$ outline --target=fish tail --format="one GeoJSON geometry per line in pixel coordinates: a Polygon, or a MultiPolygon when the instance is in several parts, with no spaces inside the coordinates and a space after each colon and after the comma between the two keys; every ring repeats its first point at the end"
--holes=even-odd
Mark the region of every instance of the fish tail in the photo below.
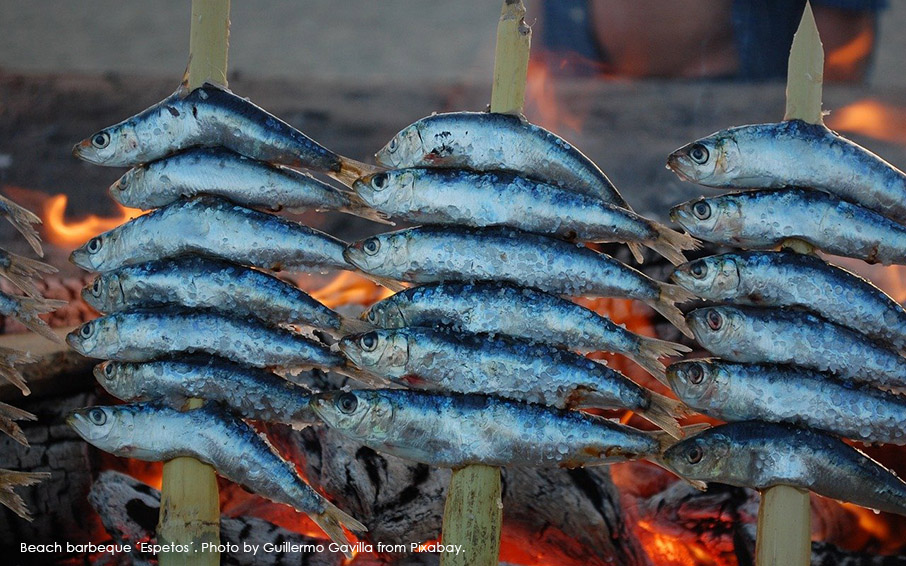
{"type": "Polygon", "coordinates": [[[351,192],[344,192],[344,196],[349,199],[349,205],[340,209],[341,211],[364,218],[379,223],[393,226],[395,223],[389,220],[389,216],[386,214],[368,206],[361,198],[358,194],[351,192]]]}
{"type": "Polygon", "coordinates": [[[679,265],[687,261],[681,250],[693,250],[699,248],[700,242],[689,234],[679,232],[659,223],[653,222],[652,224],[658,235],[656,240],[648,244],[650,248],[668,260],[674,265],[679,265]]]}
{"type": "Polygon", "coordinates": [[[331,367],[330,370],[350,378],[354,379],[359,382],[372,387],[386,387],[389,383],[386,379],[369,372],[356,367],[349,362],[345,365],[340,367],[331,367]]]}
{"type": "Polygon", "coordinates": [[[650,406],[644,411],[639,411],[640,415],[660,428],[674,438],[682,438],[684,434],[677,420],[690,414],[690,409],[682,402],[654,392],[649,392],[650,398],[650,406]]]}
{"type": "MultiPolygon", "coordinates": [[[[329,537],[331,540],[338,544],[348,544],[351,542],[343,529],[345,525],[350,531],[367,532],[368,529],[361,523],[329,502],[325,502],[325,510],[320,513],[313,513],[310,516],[329,537]]],[[[347,558],[352,558],[352,554],[347,551],[346,554],[347,558]]]]}
{"type": "Polygon", "coordinates": [[[27,258],[6,251],[6,266],[0,269],[0,273],[23,291],[30,296],[37,298],[41,297],[40,292],[32,279],[36,278],[40,278],[42,273],[48,274],[57,272],[57,269],[45,263],[27,258]]]}
{"type": "Polygon", "coordinates": [[[626,242],[626,244],[634,258],[636,262],[640,264],[644,263],[644,258],[643,247],[641,243],[635,242],[626,242]]]}
{"type": "Polygon", "coordinates": [[[356,270],[365,277],[378,284],[396,293],[407,289],[407,287],[398,281],[390,278],[374,275],[361,271],[356,270]]]}
{"type": "Polygon", "coordinates": [[[27,352],[21,352],[14,350],[4,348],[0,350],[0,376],[19,388],[22,393],[26,396],[30,395],[30,390],[24,378],[21,374],[13,365],[25,361],[31,361],[32,359],[27,352]]]}
{"type": "Polygon", "coordinates": [[[33,485],[52,476],[47,472],[23,472],[10,470],[0,469],[0,503],[7,507],[23,519],[29,521],[33,520],[29,511],[20,496],[13,492],[13,487],[33,485]]]}
{"type": "Polygon", "coordinates": [[[13,421],[18,420],[27,420],[32,421],[36,420],[36,416],[31,413],[4,403],[0,402],[0,431],[6,434],[24,446],[29,446],[28,441],[20,427],[13,421]]]}
{"type": "Polygon", "coordinates": [[[40,237],[32,224],[42,224],[42,220],[35,214],[7,198],[0,195],[0,202],[5,207],[9,221],[25,238],[35,252],[40,257],[44,256],[40,237]]]}
{"type": "Polygon", "coordinates": [[[691,338],[693,335],[685,322],[685,318],[681,310],[677,307],[675,303],[683,303],[693,299],[694,295],[688,291],[676,285],[661,283],[658,300],[647,303],[653,308],[684,334],[691,338]]]}
{"type": "Polygon", "coordinates": [[[366,321],[354,318],[345,317],[341,317],[339,331],[341,335],[366,333],[374,329],[374,326],[366,321]]]}
{"type": "Polygon", "coordinates": [[[348,187],[352,187],[354,182],[360,178],[369,175],[385,170],[384,168],[368,164],[344,157],[340,156],[340,170],[326,173],[331,177],[348,187]]]}
{"type": "Polygon", "coordinates": [[[668,385],[665,372],[665,366],[660,360],[660,358],[669,357],[675,357],[692,350],[684,345],[666,341],[642,336],[639,341],[638,352],[634,355],[633,360],[663,384],[668,385]]]}
{"type": "Polygon", "coordinates": [[[23,297],[18,300],[19,307],[16,318],[24,325],[34,332],[54,342],[63,343],[63,339],[54,332],[45,321],[39,318],[38,315],[51,312],[68,304],[67,301],[58,300],[40,299],[23,297]]]}

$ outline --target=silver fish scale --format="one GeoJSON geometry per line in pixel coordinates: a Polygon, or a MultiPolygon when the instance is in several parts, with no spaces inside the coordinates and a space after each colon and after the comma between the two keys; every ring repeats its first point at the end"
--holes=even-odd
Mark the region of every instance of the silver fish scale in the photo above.
{"type": "Polygon", "coordinates": [[[248,209],[214,197],[200,197],[187,201],[178,201],[168,206],[134,219],[97,237],[103,244],[99,252],[93,253],[87,251],[92,241],[73,252],[72,261],[87,270],[107,271],[128,265],[191,253],[214,257],[241,264],[273,270],[315,270],[346,269],[350,267],[343,258],[344,242],[309,227],[268,214],[248,209]]]}
{"type": "Polygon", "coordinates": [[[886,341],[900,349],[906,348],[906,310],[883,291],[862,277],[813,257],[802,254],[786,252],[745,252],[719,255],[690,262],[708,266],[704,278],[698,280],[688,273],[688,268],[680,270],[675,277],[677,283],[704,299],[756,306],[798,306],[806,308],[833,322],[886,341]]]}
{"type": "Polygon", "coordinates": [[[346,393],[356,396],[359,404],[371,409],[357,426],[341,424],[336,418],[335,400],[340,392],[316,395],[313,401],[315,411],[331,425],[342,433],[376,450],[430,465],[453,468],[471,464],[535,467],[575,467],[604,464],[658,454],[659,448],[654,435],[575,411],[562,411],[545,407],[474,395],[448,395],[399,390],[361,390],[346,393]]]}
{"type": "Polygon", "coordinates": [[[340,327],[340,316],[291,284],[265,273],[222,261],[200,257],[185,257],[169,260],[160,260],[124,267],[100,274],[94,283],[85,288],[82,295],[86,302],[100,312],[107,313],[124,310],[172,305],[215,310],[234,316],[253,316],[273,324],[286,323],[308,325],[323,329],[336,330],[340,327]]]}
{"type": "Polygon", "coordinates": [[[866,208],[846,202],[823,192],[793,189],[749,191],[693,200],[675,207],[670,217],[695,237],[718,244],[754,249],[772,249],[788,239],[803,240],[825,252],[863,260],[870,263],[895,264],[906,264],[906,227],[866,208]],[[708,219],[700,220],[690,211],[693,205],[702,201],[710,205],[711,213],[708,219]]]}
{"type": "Polygon", "coordinates": [[[906,515],[906,484],[875,461],[831,435],[794,426],[753,421],[726,424],[712,428],[678,443],[665,452],[664,461],[684,477],[695,480],[724,483],[761,490],[776,485],[788,485],[805,489],[830,498],[853,503],[864,507],[906,515]]]}
{"type": "Polygon", "coordinates": [[[844,327],[832,323],[806,312],[746,307],[708,307],[691,311],[687,316],[687,321],[697,340],[705,348],[716,355],[732,361],[762,363],[786,363],[833,373],[842,378],[894,389],[906,389],[906,359],[887,346],[844,327]],[[717,311],[723,320],[720,332],[713,331],[707,321],[709,311],[717,311]]]}
{"type": "Polygon", "coordinates": [[[257,320],[236,318],[201,311],[168,310],[125,312],[104,316],[87,323],[69,335],[69,344],[85,356],[122,361],[146,361],[169,354],[200,352],[219,356],[240,363],[256,367],[318,367],[326,369],[343,366],[343,357],[330,352],[329,348],[287,330],[263,324],[257,320]],[[87,325],[93,332],[87,337],[81,333],[87,325]]]}
{"type": "Polygon", "coordinates": [[[711,360],[692,360],[674,364],[668,368],[668,377],[675,392],[688,405],[716,418],[729,421],[762,420],[772,422],[784,422],[807,426],[857,440],[902,445],[906,444],[906,398],[867,386],[857,387],[817,372],[791,366],[781,366],[766,364],[744,364],[715,359],[711,360]],[[688,368],[696,365],[700,367],[706,377],[698,386],[689,381],[688,368]]]}
{"type": "Polygon", "coordinates": [[[201,398],[220,403],[244,418],[299,426],[320,423],[309,406],[309,392],[275,374],[215,358],[193,361],[176,361],[164,360],[141,363],[106,362],[95,369],[96,380],[112,395],[126,402],[164,400],[173,404],[174,408],[181,408],[186,398],[201,398]]]}

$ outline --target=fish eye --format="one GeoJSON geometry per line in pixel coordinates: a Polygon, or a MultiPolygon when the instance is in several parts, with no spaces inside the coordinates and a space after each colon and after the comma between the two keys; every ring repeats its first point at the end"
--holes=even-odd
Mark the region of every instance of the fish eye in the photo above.
{"type": "Polygon", "coordinates": [[[351,414],[356,410],[358,402],[356,395],[350,392],[346,392],[338,397],[336,403],[337,408],[344,414],[351,414]]]}
{"type": "Polygon", "coordinates": [[[94,329],[94,324],[91,322],[85,324],[79,329],[79,333],[81,337],[85,338],[89,338],[93,335],[94,329]]]}
{"type": "Polygon", "coordinates": [[[372,177],[371,185],[374,189],[378,190],[382,190],[387,186],[388,176],[386,173],[378,173],[372,177]]]}
{"type": "Polygon", "coordinates": [[[690,266],[690,272],[692,276],[698,279],[702,278],[706,275],[708,270],[705,262],[701,261],[695,261],[690,266]]]}
{"type": "Polygon", "coordinates": [[[692,447],[688,450],[686,454],[686,458],[690,464],[695,464],[699,463],[702,459],[704,454],[702,448],[697,445],[692,447]]]}
{"type": "Polygon", "coordinates": [[[377,315],[374,309],[369,309],[366,316],[367,320],[372,323],[376,323],[377,317],[377,315]]]}
{"type": "Polygon", "coordinates": [[[709,310],[706,316],[706,318],[708,325],[712,330],[716,331],[720,329],[722,325],[722,316],[715,310],[709,310]]]}
{"type": "Polygon", "coordinates": [[[362,349],[368,352],[374,351],[377,346],[378,340],[377,334],[374,332],[369,332],[361,337],[359,341],[362,349]]]}
{"type": "Polygon", "coordinates": [[[711,207],[707,202],[703,201],[699,201],[693,205],[692,211],[695,216],[701,220],[707,220],[711,215],[711,207]]]}
{"type": "Polygon", "coordinates": [[[388,151],[393,152],[397,150],[398,146],[398,139],[399,138],[395,137],[389,142],[388,147],[388,151]]]}
{"type": "Polygon", "coordinates": [[[375,255],[379,251],[380,247],[380,239],[373,237],[366,240],[363,245],[363,249],[367,255],[375,255]]]}
{"type": "Polygon", "coordinates": [[[96,297],[100,297],[101,293],[101,286],[100,277],[98,277],[93,283],[91,289],[91,293],[96,297]]]}
{"type": "Polygon", "coordinates": [[[690,382],[694,384],[699,384],[703,381],[704,377],[704,372],[702,368],[699,364],[693,364],[687,370],[690,382]]]}
{"type": "Polygon", "coordinates": [[[688,154],[690,158],[694,161],[699,164],[703,164],[707,162],[709,158],[709,152],[705,146],[701,144],[694,144],[690,149],[688,154]]]}
{"type": "Polygon", "coordinates": [[[99,149],[105,148],[110,142],[110,135],[105,132],[100,132],[91,137],[91,142],[93,146],[99,149]]]}
{"type": "Polygon", "coordinates": [[[115,369],[113,365],[109,363],[103,368],[103,372],[106,378],[111,379],[115,378],[115,369]]]}
{"type": "Polygon", "coordinates": [[[101,238],[95,237],[88,241],[86,248],[88,252],[92,254],[97,253],[101,249],[103,244],[101,238]]]}
{"type": "Polygon", "coordinates": [[[98,426],[104,425],[107,419],[106,412],[99,408],[93,408],[88,413],[88,417],[90,421],[94,424],[98,426]]]}

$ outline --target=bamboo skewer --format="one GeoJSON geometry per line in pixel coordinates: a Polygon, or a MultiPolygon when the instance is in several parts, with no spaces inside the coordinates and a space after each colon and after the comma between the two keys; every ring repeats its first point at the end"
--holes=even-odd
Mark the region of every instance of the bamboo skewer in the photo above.
{"type": "MultiPolygon", "coordinates": [[[[756,566],[808,566],[811,561],[811,517],[809,492],[794,487],[781,485],[766,489],[762,494],[758,517],[756,545],[756,566]]],[[[822,92],[824,53],[810,4],[806,2],[801,22],[793,40],[789,61],[785,120],[799,119],[814,124],[822,124],[822,92]]],[[[784,242],[784,246],[800,253],[814,253],[814,248],[806,242],[794,239],[784,242]]]]}
{"type": "MultiPolygon", "coordinates": [[[[217,566],[220,562],[220,553],[215,550],[202,551],[204,543],[220,545],[220,524],[219,493],[214,468],[192,458],[182,457],[165,463],[163,467],[161,502],[158,529],[159,544],[187,545],[188,552],[162,552],[159,556],[160,566],[193,565],[217,566]]],[[[188,88],[193,89],[207,82],[228,86],[226,77],[228,53],[230,0],[191,0],[190,56],[187,74],[188,88]]],[[[202,399],[189,399],[186,409],[191,410],[202,406],[202,399]]]]}
{"type": "MultiPolygon", "coordinates": [[[[500,538],[503,508],[501,497],[500,469],[492,466],[472,465],[453,471],[444,510],[442,537],[445,545],[462,545],[463,552],[459,554],[445,552],[441,554],[441,566],[493,566],[499,562],[500,538]]],[[[531,40],[531,30],[524,20],[526,11],[522,0],[505,0],[498,23],[490,111],[499,113],[522,114],[531,40]]]]}

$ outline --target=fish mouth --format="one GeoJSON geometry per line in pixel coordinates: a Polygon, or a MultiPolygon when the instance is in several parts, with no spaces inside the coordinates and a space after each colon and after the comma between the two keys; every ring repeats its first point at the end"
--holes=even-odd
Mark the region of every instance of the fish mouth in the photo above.
{"type": "Polygon", "coordinates": [[[685,228],[685,225],[683,221],[688,219],[688,213],[684,209],[682,204],[675,206],[671,208],[669,214],[669,218],[674,222],[684,226],[685,228]]]}
{"type": "Polygon", "coordinates": [[[362,249],[363,244],[361,242],[357,242],[350,245],[343,250],[342,255],[347,262],[357,267],[361,268],[363,265],[364,253],[362,249]]]}
{"type": "Polygon", "coordinates": [[[80,409],[72,411],[67,415],[65,419],[65,423],[72,428],[81,435],[82,433],[81,429],[81,425],[84,425],[86,422],[84,416],[80,414],[80,409]]]}

